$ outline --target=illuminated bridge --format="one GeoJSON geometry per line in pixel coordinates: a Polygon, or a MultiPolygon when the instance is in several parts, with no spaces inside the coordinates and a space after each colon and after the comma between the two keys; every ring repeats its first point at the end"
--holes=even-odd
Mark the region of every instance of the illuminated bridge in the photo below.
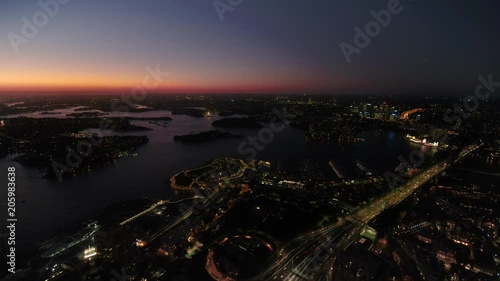
{"type": "Polygon", "coordinates": [[[424,109],[422,108],[416,108],[414,109],[413,109],[406,111],[402,113],[400,119],[403,120],[407,119],[410,117],[408,116],[418,112],[424,111],[424,109]]]}

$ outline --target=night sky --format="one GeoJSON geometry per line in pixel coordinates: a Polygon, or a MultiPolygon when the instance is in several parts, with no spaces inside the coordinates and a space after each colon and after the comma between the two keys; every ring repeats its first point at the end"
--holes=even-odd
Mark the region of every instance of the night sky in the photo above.
{"type": "Polygon", "coordinates": [[[147,73],[146,66],[163,70],[171,75],[153,90],[157,92],[244,93],[248,92],[347,93],[365,92],[398,94],[411,92],[428,93],[472,91],[479,75],[493,74],[493,80],[500,81],[500,22],[498,1],[401,0],[402,12],[392,15],[390,23],[358,54],[352,55],[350,64],[346,60],[338,44],[345,42],[354,46],[355,26],[362,28],[373,18],[369,11],[385,9],[390,1],[322,0],[245,0],[232,11],[225,12],[223,22],[219,17],[212,0],[72,0],[59,7],[59,11],[31,38],[17,46],[17,54],[11,42],[13,34],[22,36],[23,16],[33,23],[33,15],[42,9],[37,1],[0,0],[0,92],[83,91],[103,92],[126,89],[139,84],[147,73]]]}

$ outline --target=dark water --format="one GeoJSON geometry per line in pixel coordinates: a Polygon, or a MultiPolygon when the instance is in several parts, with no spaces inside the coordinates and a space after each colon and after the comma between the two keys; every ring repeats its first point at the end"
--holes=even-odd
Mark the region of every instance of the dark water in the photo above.
{"type": "MultiPolygon", "coordinates": [[[[219,117],[197,118],[176,114],[166,127],[151,124],[145,121],[136,121],[137,125],[149,127],[155,130],[143,132],[134,132],[135,135],[148,135],[150,142],[138,149],[139,156],[124,158],[86,174],[67,179],[60,183],[56,181],[42,179],[38,171],[20,165],[5,158],[0,160],[0,169],[6,176],[8,166],[16,167],[17,201],[26,200],[17,206],[17,240],[20,245],[37,242],[49,237],[60,229],[76,221],[83,219],[113,203],[146,196],[161,198],[169,197],[175,195],[168,188],[165,182],[170,176],[184,169],[198,166],[214,158],[228,156],[246,159],[250,155],[238,153],[238,146],[246,139],[227,139],[199,144],[183,144],[172,141],[174,135],[203,131],[212,129],[211,122],[219,117]]],[[[396,158],[400,155],[407,157],[413,149],[422,149],[406,141],[400,133],[380,131],[369,131],[359,135],[366,141],[346,144],[329,143],[313,144],[305,143],[305,131],[289,128],[274,135],[272,141],[259,151],[256,158],[274,162],[284,160],[285,165],[292,168],[305,159],[309,159],[328,173],[327,160],[334,158],[349,170],[354,168],[354,159],[362,159],[372,168],[378,171],[393,170],[400,161],[396,158]]],[[[230,132],[247,136],[258,136],[259,129],[229,129],[230,132]]],[[[2,193],[1,207],[7,209],[6,202],[7,191],[2,193]]],[[[169,116],[168,112],[157,113],[154,116],[169,116]]],[[[1,183],[7,186],[5,176],[1,183]]]]}

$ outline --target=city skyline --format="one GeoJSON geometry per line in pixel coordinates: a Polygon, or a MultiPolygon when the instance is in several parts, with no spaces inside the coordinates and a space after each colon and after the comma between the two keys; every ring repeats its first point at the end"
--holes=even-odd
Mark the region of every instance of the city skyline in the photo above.
{"type": "Polygon", "coordinates": [[[258,0],[0,0],[0,169],[3,173],[1,250],[5,268],[0,274],[0,280],[55,281],[93,280],[230,281],[500,281],[500,125],[500,49],[498,0],[394,0],[372,1],[350,0],[258,0]]]}

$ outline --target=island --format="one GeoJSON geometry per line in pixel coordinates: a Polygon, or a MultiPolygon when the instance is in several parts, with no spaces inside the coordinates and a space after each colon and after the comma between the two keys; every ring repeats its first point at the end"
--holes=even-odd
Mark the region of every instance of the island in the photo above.
{"type": "Polygon", "coordinates": [[[172,109],[172,114],[177,115],[187,115],[193,117],[201,118],[207,116],[208,113],[207,110],[196,108],[187,108],[183,107],[181,108],[177,108],[173,110],[172,109]]]}
{"type": "Polygon", "coordinates": [[[61,113],[59,112],[45,111],[43,111],[39,114],[44,115],[56,115],[61,113]]]}
{"type": "Polygon", "coordinates": [[[245,118],[226,118],[214,121],[212,124],[215,127],[238,128],[263,128],[262,124],[259,123],[256,119],[248,117],[243,117],[245,118]]]}
{"type": "Polygon", "coordinates": [[[244,137],[240,135],[235,135],[228,132],[226,132],[215,130],[210,130],[212,131],[207,131],[194,134],[178,135],[177,135],[172,138],[176,141],[179,141],[183,143],[198,143],[212,141],[218,139],[236,138],[240,138],[244,137]]]}
{"type": "Polygon", "coordinates": [[[132,125],[128,119],[112,118],[103,119],[95,118],[32,118],[20,117],[18,118],[8,118],[3,121],[4,125],[0,127],[0,156],[4,157],[8,155],[15,161],[26,166],[37,168],[45,174],[45,178],[52,179],[65,177],[88,172],[122,157],[137,155],[136,150],[142,145],[146,144],[149,140],[147,136],[100,136],[96,133],[82,132],[86,129],[100,128],[101,121],[108,125],[104,129],[111,129],[115,131],[140,131],[148,128],[132,125]],[[67,158],[71,161],[69,165],[67,158]]]}
{"type": "Polygon", "coordinates": [[[98,117],[108,115],[108,113],[101,112],[97,111],[87,111],[85,112],[78,112],[66,114],[67,117],[86,118],[94,117],[98,117]]]}
{"type": "MultiPolygon", "coordinates": [[[[36,168],[44,172],[44,178],[49,179],[57,179],[62,180],[62,178],[70,177],[77,174],[87,173],[94,169],[101,167],[118,159],[124,157],[137,155],[136,151],[139,146],[146,144],[149,140],[147,136],[109,136],[100,138],[95,136],[80,137],[74,136],[61,136],[53,140],[54,147],[50,150],[43,153],[36,154],[32,153],[20,153],[13,157],[13,160],[23,165],[36,168]],[[76,149],[83,143],[90,143],[91,139],[97,140],[98,144],[92,146],[89,154],[78,154],[76,149]],[[72,155],[76,164],[72,168],[67,160],[68,155],[72,155]],[[72,148],[71,152],[66,151],[66,147],[72,148]]],[[[42,149],[41,145],[36,148],[42,149]]]]}

